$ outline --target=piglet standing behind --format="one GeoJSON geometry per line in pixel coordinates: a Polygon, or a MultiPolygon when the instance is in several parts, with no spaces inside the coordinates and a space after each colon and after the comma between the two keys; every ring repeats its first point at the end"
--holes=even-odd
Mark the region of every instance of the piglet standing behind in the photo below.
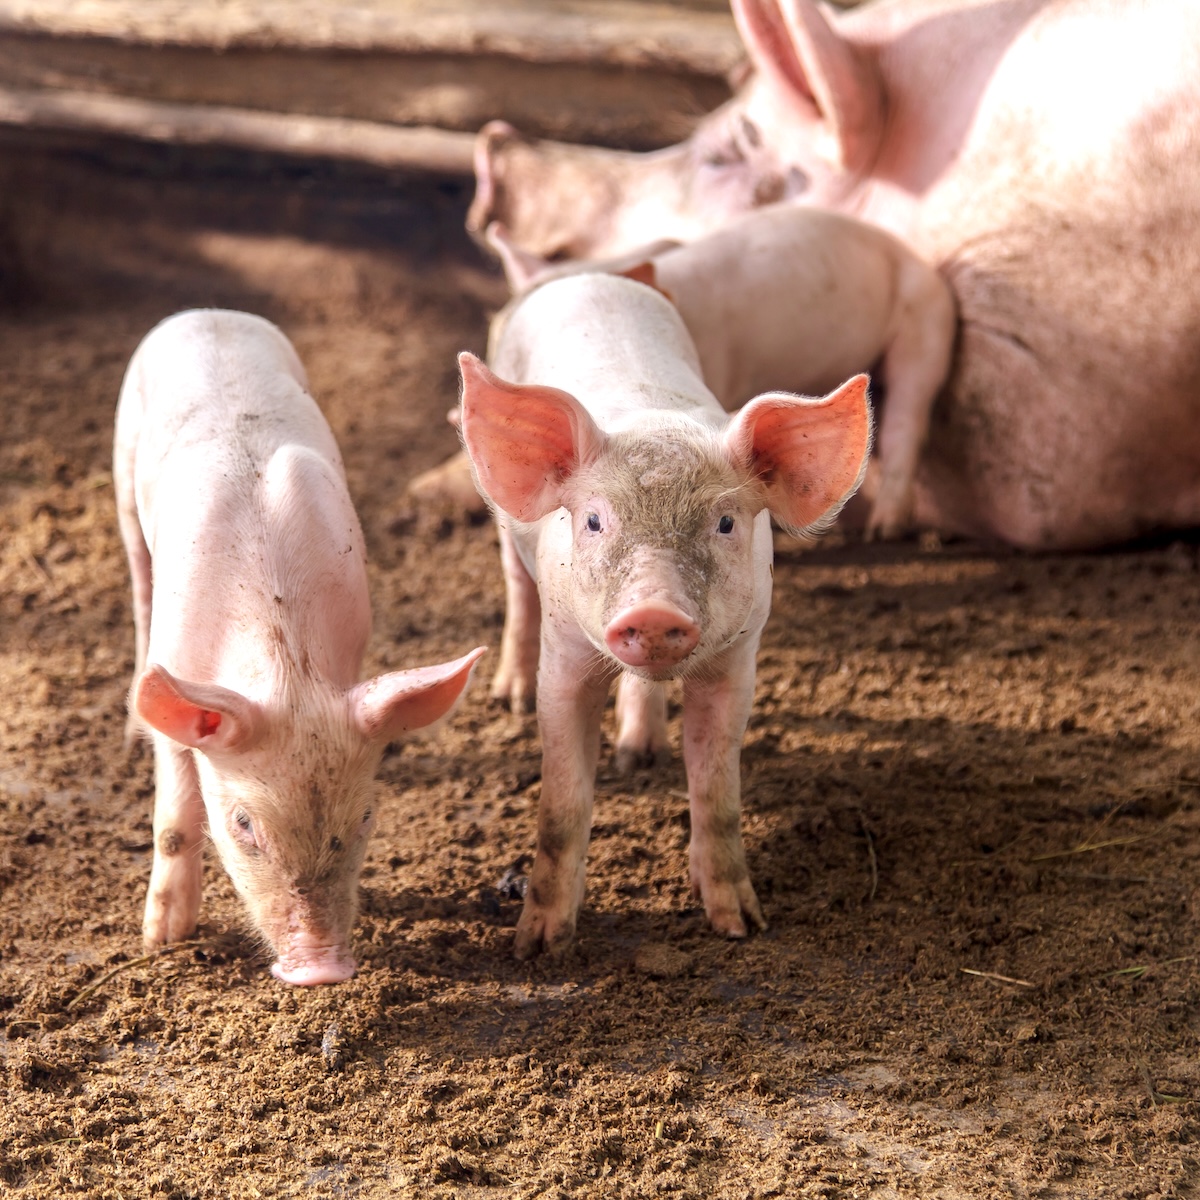
{"type": "MultiPolygon", "coordinates": [[[[809,207],[778,205],[758,210],[690,243],[662,240],[609,260],[549,262],[519,247],[499,221],[489,225],[485,237],[500,258],[514,295],[553,278],[590,271],[624,274],[658,288],[674,302],[696,346],[705,384],[730,412],[765,390],[776,388],[808,394],[823,394],[855,373],[871,370],[885,389],[872,459],[860,496],[867,502],[866,537],[896,538],[913,523],[918,469],[936,397],[950,370],[956,331],[955,301],[946,280],[896,238],[881,229],[843,215],[809,207]]],[[[409,490],[420,501],[441,501],[469,511],[481,506],[466,462],[460,455],[414,479],[409,490]]]]}
{"type": "Polygon", "coordinates": [[[856,373],[876,369],[887,394],[877,425],[874,477],[869,473],[863,489],[871,501],[866,534],[891,538],[903,532],[912,518],[918,461],[928,434],[933,402],[949,371],[957,326],[953,293],[942,275],[886,231],[843,215],[814,208],[780,205],[754,212],[686,245],[665,240],[610,261],[551,264],[517,247],[499,222],[489,226],[486,238],[499,255],[514,293],[553,277],[590,270],[631,274],[657,287],[673,301],[697,347],[705,382],[726,409],[733,410],[769,387],[819,395],[856,373]]]}
{"type": "Polygon", "coordinates": [[[149,728],[155,752],[154,856],[143,927],[148,949],[190,936],[198,925],[205,826],[256,927],[275,952],[274,975],[293,985],[338,982],[355,973],[349,942],[366,842],[374,823],[373,778],[386,741],[441,718],[457,702],[482,648],[451,663],[391,673],[358,682],[370,625],[364,544],[333,435],[306,388],[305,372],[288,340],[268,321],[243,313],[211,310],[182,312],[158,325],[138,347],[124,379],[117,415],[113,468],[120,525],[130,562],[136,627],[136,670],[130,697],[130,728],[149,728]]]}
{"type": "Polygon", "coordinates": [[[618,758],[659,752],[666,744],[665,679],[682,679],[684,740],[691,818],[690,878],[715,930],[734,938],[766,923],[749,877],[740,830],[740,747],[753,700],[756,649],[769,612],[772,570],[771,515],[790,529],[813,531],[826,525],[861,481],[871,439],[866,377],[857,376],[822,400],[767,393],[730,417],[702,382],[696,350],[674,306],[656,290],[624,277],[585,273],[551,281],[520,298],[496,320],[491,370],[471,354],[462,354],[462,434],[480,489],[499,514],[508,606],[501,661],[492,692],[521,708],[536,689],[543,762],[537,852],[514,947],[520,959],[570,943],[582,901],[602,712],[610,682],[620,674],[618,758]]]}

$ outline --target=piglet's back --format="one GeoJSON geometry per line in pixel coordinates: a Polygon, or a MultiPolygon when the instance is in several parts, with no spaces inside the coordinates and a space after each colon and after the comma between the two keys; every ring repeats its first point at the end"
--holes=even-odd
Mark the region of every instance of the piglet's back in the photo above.
{"type": "MultiPolygon", "coordinates": [[[[171,467],[218,473],[224,478],[253,472],[249,463],[265,461],[273,449],[284,443],[305,443],[340,464],[337,447],[314,401],[308,396],[305,372],[289,342],[272,323],[251,314],[220,310],[190,310],[164,320],[145,337],[132,360],[122,389],[119,421],[136,436],[138,500],[171,467]]],[[[118,425],[118,444],[124,439],[118,425]]]]}
{"type": "Polygon", "coordinates": [[[551,280],[521,297],[503,314],[491,351],[493,369],[503,378],[559,388],[574,395],[603,427],[611,428],[629,413],[645,413],[647,408],[722,411],[702,380],[696,347],[673,304],[657,290],[627,278],[599,273],[581,273],[551,280]]]}
{"type": "Polygon", "coordinates": [[[176,315],[153,329],[134,355],[122,390],[115,457],[125,456],[139,519],[154,564],[156,601],[151,627],[152,653],[175,669],[198,678],[219,678],[227,672],[241,673],[240,639],[248,641],[253,654],[260,631],[283,611],[316,657],[311,666],[342,686],[354,683],[370,617],[366,603],[365,554],[360,527],[347,493],[340,454],[326,422],[307,390],[305,373],[289,343],[271,323],[250,314],[197,309],[176,315]],[[196,637],[197,629],[225,629],[221,637],[196,637]]]}

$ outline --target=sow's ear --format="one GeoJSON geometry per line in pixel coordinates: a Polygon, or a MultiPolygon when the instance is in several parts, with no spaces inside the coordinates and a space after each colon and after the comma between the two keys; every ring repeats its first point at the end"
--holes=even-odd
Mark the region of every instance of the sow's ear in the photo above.
{"type": "Polygon", "coordinates": [[[481,647],[452,662],[385,674],[358,685],[350,691],[349,700],[355,724],[367,738],[389,740],[407,732],[433,724],[453,708],[469,681],[474,665],[487,650],[481,647]]]}
{"type": "Polygon", "coordinates": [[[582,464],[594,458],[603,444],[603,435],[580,404],[568,393],[546,386],[508,383],[495,375],[474,355],[464,352],[458,357],[462,376],[461,433],[482,493],[499,509],[521,522],[533,522],[561,506],[564,481],[582,464]]]}
{"type": "Polygon", "coordinates": [[[183,745],[208,753],[243,751],[251,748],[264,732],[265,717],[257,704],[238,693],[214,684],[200,684],[179,680],[159,665],[149,664],[134,685],[130,706],[146,724],[183,745]]]}
{"type": "Polygon", "coordinates": [[[499,257],[511,292],[515,295],[526,291],[544,276],[552,271],[552,265],[545,260],[517,246],[513,243],[506,227],[500,221],[493,221],[486,227],[485,242],[499,257]]]}
{"type": "Polygon", "coordinates": [[[837,169],[862,170],[873,158],[882,135],[884,110],[882,86],[873,62],[861,55],[856,46],[838,33],[813,0],[730,0],[739,33],[756,69],[779,88],[793,121],[809,127],[809,138],[815,151],[837,169]]]}
{"type": "Polygon", "coordinates": [[[791,530],[817,532],[829,523],[862,482],[871,443],[871,416],[868,401],[868,376],[859,374],[822,399],[777,393],[765,394],[752,400],[738,412],[724,433],[725,445],[732,459],[759,479],[766,491],[766,505],[778,522],[791,530]]]}

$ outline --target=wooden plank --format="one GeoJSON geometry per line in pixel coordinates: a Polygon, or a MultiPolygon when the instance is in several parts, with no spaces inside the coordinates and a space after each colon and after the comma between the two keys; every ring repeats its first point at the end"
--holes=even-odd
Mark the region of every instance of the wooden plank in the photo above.
{"type": "Polygon", "coordinates": [[[353,120],[256,112],[223,107],[175,105],[79,92],[0,89],[0,124],[34,129],[81,132],[188,145],[217,145],[259,152],[360,162],[387,168],[450,174],[471,173],[473,135],[427,127],[406,128],[353,120]]]}
{"type": "Polygon", "coordinates": [[[744,56],[725,0],[486,0],[224,0],[220,4],[177,0],[0,0],[0,123],[37,129],[314,154],[406,169],[470,172],[466,135],[499,116],[532,135],[641,149],[670,144],[688,135],[697,118],[729,97],[726,77],[744,56]]]}
{"type": "Polygon", "coordinates": [[[739,61],[741,48],[726,4],[702,0],[681,4],[651,3],[640,0],[411,0],[356,0],[348,4],[332,4],[319,0],[236,0],[220,4],[169,0],[0,0],[0,31],[12,34],[112,40],[149,46],[186,46],[218,49],[365,50],[407,55],[504,56],[523,61],[630,67],[722,76],[739,61]]]}
{"type": "Polygon", "coordinates": [[[722,79],[654,70],[569,63],[531,63],[496,55],[464,56],[395,53],[381,50],[314,49],[157,45],[115,39],[0,33],[0,85],[18,89],[63,89],[174,104],[206,105],[472,131],[499,115],[531,134],[646,148],[667,143],[685,135],[697,115],[721,103],[729,91],[722,79]]]}

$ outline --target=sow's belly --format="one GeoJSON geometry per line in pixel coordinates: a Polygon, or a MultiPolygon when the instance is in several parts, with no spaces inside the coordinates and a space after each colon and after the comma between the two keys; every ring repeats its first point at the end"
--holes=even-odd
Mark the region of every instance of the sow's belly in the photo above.
{"type": "Polygon", "coordinates": [[[935,409],[920,481],[918,519],[950,532],[994,538],[1027,548],[1078,548],[1112,544],[1158,529],[1200,525],[1200,239],[1184,230],[1200,228],[1200,191],[1180,203],[1152,203],[1121,218],[1028,207],[1010,228],[964,240],[942,263],[959,299],[961,327],[952,376],[935,409]]]}

